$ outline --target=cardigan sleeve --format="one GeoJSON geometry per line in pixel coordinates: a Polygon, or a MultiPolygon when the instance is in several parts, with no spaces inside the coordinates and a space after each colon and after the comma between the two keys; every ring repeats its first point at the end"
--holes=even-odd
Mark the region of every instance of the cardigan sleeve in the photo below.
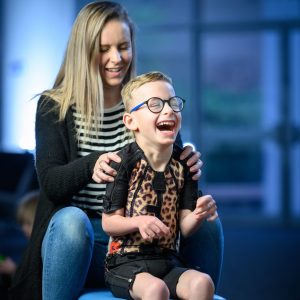
{"type": "Polygon", "coordinates": [[[73,159],[71,152],[71,140],[76,144],[74,133],[74,128],[70,128],[72,122],[68,122],[67,118],[62,121],[58,121],[58,115],[54,100],[42,96],[39,101],[36,114],[36,167],[39,183],[41,188],[48,198],[48,199],[56,204],[68,204],[74,194],[80,190],[88,183],[92,181],[92,175],[94,166],[97,159],[103,152],[96,151],[84,157],[73,159]],[[73,135],[72,139],[69,135],[73,135]]]}

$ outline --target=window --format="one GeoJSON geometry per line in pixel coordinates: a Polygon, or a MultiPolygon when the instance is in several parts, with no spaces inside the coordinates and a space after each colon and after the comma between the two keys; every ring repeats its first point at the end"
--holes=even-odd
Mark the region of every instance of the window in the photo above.
{"type": "Polygon", "coordinates": [[[167,1],[151,1],[126,0],[120,1],[128,10],[137,25],[138,74],[155,69],[165,72],[173,78],[177,94],[188,100],[183,113],[183,126],[181,133],[184,141],[193,143],[201,151],[204,164],[201,185],[205,191],[213,194],[217,200],[223,218],[233,220],[237,218],[255,220],[260,217],[264,220],[290,221],[300,216],[300,146],[299,139],[300,117],[299,91],[300,49],[300,2],[295,0],[280,1],[272,0],[249,1],[243,0],[231,0],[223,1],[211,0],[167,1]]]}

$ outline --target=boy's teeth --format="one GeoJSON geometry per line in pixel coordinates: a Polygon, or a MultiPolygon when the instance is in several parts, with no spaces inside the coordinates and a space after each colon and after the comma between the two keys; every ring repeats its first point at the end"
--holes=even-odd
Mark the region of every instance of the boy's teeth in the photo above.
{"type": "Polygon", "coordinates": [[[164,125],[169,125],[170,126],[174,124],[174,122],[168,121],[170,122],[164,121],[166,122],[161,122],[157,125],[163,126],[164,125]]]}

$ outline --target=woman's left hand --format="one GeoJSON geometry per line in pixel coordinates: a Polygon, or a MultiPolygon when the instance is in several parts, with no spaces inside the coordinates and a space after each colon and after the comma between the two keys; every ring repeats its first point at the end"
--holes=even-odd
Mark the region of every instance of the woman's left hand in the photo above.
{"type": "Polygon", "coordinates": [[[200,158],[201,157],[201,153],[193,149],[192,146],[188,145],[183,148],[183,152],[181,154],[180,159],[183,160],[188,157],[192,152],[194,154],[188,159],[187,164],[190,168],[190,172],[193,173],[195,173],[192,178],[193,180],[197,180],[200,178],[201,174],[201,168],[203,164],[203,163],[200,158]]]}

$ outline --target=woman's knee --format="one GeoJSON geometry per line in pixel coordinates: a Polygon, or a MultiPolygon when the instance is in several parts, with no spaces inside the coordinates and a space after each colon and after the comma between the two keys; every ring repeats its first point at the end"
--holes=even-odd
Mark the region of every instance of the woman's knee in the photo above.
{"type": "Polygon", "coordinates": [[[65,207],[56,212],[51,221],[53,226],[57,228],[60,233],[60,237],[65,241],[63,242],[79,243],[87,239],[93,244],[94,242],[94,235],[92,227],[88,217],[82,210],[76,207],[65,207]]]}

